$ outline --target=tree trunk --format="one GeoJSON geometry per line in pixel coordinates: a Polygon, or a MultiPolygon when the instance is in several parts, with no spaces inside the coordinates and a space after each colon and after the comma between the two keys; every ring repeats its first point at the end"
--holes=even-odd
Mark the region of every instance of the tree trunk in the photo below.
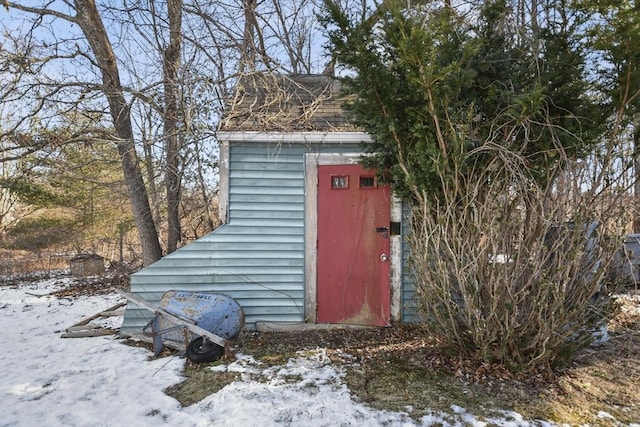
{"type": "Polygon", "coordinates": [[[633,151],[634,181],[634,193],[633,197],[634,201],[633,218],[633,233],[640,233],[640,117],[639,122],[635,124],[633,132],[633,142],[634,146],[633,151]]]}
{"type": "Polygon", "coordinates": [[[130,198],[134,218],[137,228],[142,250],[143,262],[145,266],[157,261],[162,255],[161,249],[152,215],[144,182],[135,149],[129,106],[126,102],[120,80],[116,59],[110,41],[94,0],[75,0],[77,22],[86,37],[102,74],[102,90],[107,99],[116,134],[118,138],[117,145],[130,198]]]}
{"type": "Polygon", "coordinates": [[[170,31],[170,38],[168,47],[164,51],[163,55],[164,89],[164,102],[165,106],[164,117],[164,138],[166,146],[166,169],[165,174],[167,198],[168,231],[167,238],[167,252],[171,253],[177,249],[177,245],[181,238],[181,233],[179,211],[180,192],[179,157],[180,147],[178,135],[178,111],[177,92],[178,86],[177,81],[180,62],[181,38],[182,0],[168,0],[167,6],[170,31]]]}
{"type": "Polygon", "coordinates": [[[255,71],[257,58],[255,37],[256,31],[259,30],[255,24],[256,22],[255,11],[257,4],[257,0],[243,0],[244,16],[244,29],[241,50],[240,66],[239,71],[241,73],[255,71]]]}
{"type": "MultiPolygon", "coordinates": [[[[146,130],[142,128],[141,131],[141,136],[142,154],[141,165],[143,168],[143,175],[146,175],[147,189],[148,197],[152,212],[153,220],[155,224],[160,224],[162,217],[160,210],[160,200],[159,191],[156,185],[156,175],[155,164],[153,158],[153,143],[148,135],[146,130]]],[[[149,120],[151,120],[151,113],[147,112],[149,120]]],[[[150,135],[152,132],[152,128],[148,129],[150,135]]]]}

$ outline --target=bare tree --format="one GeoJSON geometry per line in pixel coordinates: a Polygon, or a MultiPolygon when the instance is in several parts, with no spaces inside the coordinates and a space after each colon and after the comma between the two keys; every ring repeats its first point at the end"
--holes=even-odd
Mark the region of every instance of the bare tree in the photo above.
{"type": "Polygon", "coordinates": [[[192,35],[185,35],[188,41],[207,50],[212,56],[212,62],[223,65],[216,74],[220,81],[226,81],[238,74],[253,72],[312,73],[322,71],[326,58],[322,57],[322,37],[317,17],[321,7],[313,0],[271,0],[263,2],[252,0],[239,0],[226,3],[223,7],[216,3],[210,3],[199,0],[185,1],[185,11],[189,16],[198,16],[202,34],[207,36],[195,41],[192,35]],[[210,49],[206,44],[216,40],[215,49],[210,49]]]}
{"type": "MultiPolygon", "coordinates": [[[[34,123],[41,129],[59,125],[59,115],[77,116],[104,129],[110,123],[129,186],[131,201],[144,253],[144,263],[149,264],[161,256],[160,241],[166,230],[166,250],[174,251],[182,240],[181,222],[187,211],[181,211],[183,191],[189,194],[189,213],[202,212],[202,223],[214,228],[217,161],[216,129],[230,90],[239,76],[248,72],[311,73],[323,70],[316,20],[318,9],[314,0],[233,0],[224,4],[202,0],[126,0],[122,2],[79,0],[72,2],[55,0],[38,7],[27,6],[19,2],[6,3],[11,19],[0,23],[6,33],[0,52],[0,96],[7,107],[2,112],[3,127],[0,131],[2,141],[10,141],[13,133],[30,132],[34,123]]],[[[15,158],[43,149],[36,138],[30,144],[12,143],[3,145],[0,160],[15,158]]]]}
{"type": "Polygon", "coordinates": [[[78,26],[81,30],[91,50],[93,65],[98,69],[101,76],[100,89],[107,101],[117,141],[116,142],[121,159],[123,171],[127,182],[133,214],[142,248],[143,264],[148,265],[160,258],[162,253],[152,216],[145,185],[139,165],[135,148],[133,131],[130,114],[130,107],[126,100],[115,55],[108,35],[101,17],[95,3],[91,0],[78,0],[73,3],[72,11],[76,15],[70,15],[54,9],[30,7],[11,2],[6,3],[8,7],[17,9],[35,15],[37,19],[52,16],[78,26]]]}
{"type": "Polygon", "coordinates": [[[167,249],[168,253],[175,251],[181,236],[179,209],[180,196],[179,157],[180,148],[178,132],[178,74],[181,61],[182,0],[168,0],[167,6],[169,25],[169,43],[163,54],[163,66],[164,104],[165,108],[164,119],[164,135],[166,147],[166,173],[165,178],[166,184],[168,220],[167,249]]]}

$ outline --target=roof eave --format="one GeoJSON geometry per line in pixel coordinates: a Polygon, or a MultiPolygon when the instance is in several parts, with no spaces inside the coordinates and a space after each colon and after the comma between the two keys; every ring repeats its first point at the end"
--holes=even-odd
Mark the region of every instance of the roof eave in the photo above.
{"type": "Polygon", "coordinates": [[[322,132],[318,131],[300,132],[290,132],[246,131],[217,131],[217,139],[232,142],[269,142],[292,143],[366,143],[373,141],[368,133],[360,131],[330,131],[322,132]]]}

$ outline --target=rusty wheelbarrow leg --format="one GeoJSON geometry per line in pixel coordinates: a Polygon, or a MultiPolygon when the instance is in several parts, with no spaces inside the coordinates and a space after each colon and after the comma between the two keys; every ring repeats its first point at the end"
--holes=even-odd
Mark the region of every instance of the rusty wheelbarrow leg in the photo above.
{"type": "MultiPolygon", "coordinates": [[[[182,334],[185,346],[189,343],[190,337],[188,328],[182,325],[177,325],[172,327],[164,328],[162,326],[162,314],[156,312],[154,316],[143,329],[143,334],[151,338],[153,346],[154,356],[157,356],[161,353],[165,346],[162,340],[163,335],[171,335],[173,331],[178,331],[182,334]]],[[[186,320],[188,323],[195,324],[195,322],[186,320]]]]}
{"type": "Polygon", "coordinates": [[[177,329],[182,329],[186,344],[186,354],[189,359],[197,363],[208,362],[219,359],[229,350],[230,341],[236,338],[244,326],[244,313],[242,307],[232,298],[224,294],[189,291],[168,291],[164,293],[158,307],[154,306],[136,295],[119,290],[118,292],[134,303],[155,313],[154,318],[146,328],[151,327],[154,341],[154,352],[160,353],[163,345],[161,340],[177,329]],[[176,325],[168,328],[163,328],[160,320],[176,325]]]}

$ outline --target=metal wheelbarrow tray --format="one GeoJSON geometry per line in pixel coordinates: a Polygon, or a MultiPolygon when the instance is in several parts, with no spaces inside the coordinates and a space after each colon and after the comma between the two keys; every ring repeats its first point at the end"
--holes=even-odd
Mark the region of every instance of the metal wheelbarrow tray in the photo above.
{"type": "Polygon", "coordinates": [[[210,362],[218,359],[229,351],[230,342],[238,336],[244,326],[244,313],[242,307],[232,298],[224,294],[204,292],[171,290],[164,293],[157,307],[136,295],[119,290],[119,293],[135,304],[150,311],[154,312],[154,318],[143,328],[143,334],[152,337],[154,354],[158,355],[164,347],[163,340],[178,341],[184,341],[186,349],[186,355],[191,361],[199,363],[210,362]]]}

